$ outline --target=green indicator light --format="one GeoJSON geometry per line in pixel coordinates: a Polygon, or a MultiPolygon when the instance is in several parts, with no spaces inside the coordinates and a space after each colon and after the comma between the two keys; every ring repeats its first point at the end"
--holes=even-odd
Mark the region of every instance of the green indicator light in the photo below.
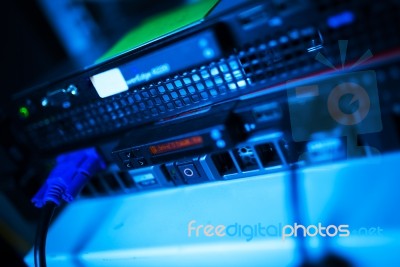
{"type": "Polygon", "coordinates": [[[21,117],[28,118],[29,116],[29,112],[28,108],[24,107],[20,107],[19,110],[19,114],[20,112],[21,117]]]}

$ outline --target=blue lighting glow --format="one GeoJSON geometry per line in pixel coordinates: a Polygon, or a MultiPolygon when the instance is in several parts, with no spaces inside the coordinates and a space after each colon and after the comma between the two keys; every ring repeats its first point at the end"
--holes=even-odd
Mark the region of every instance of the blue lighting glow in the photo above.
{"type": "Polygon", "coordinates": [[[330,28],[334,28],[335,29],[341,27],[345,25],[351,24],[355,19],[353,12],[349,11],[345,11],[332,16],[331,16],[327,19],[327,23],[330,28]]]}

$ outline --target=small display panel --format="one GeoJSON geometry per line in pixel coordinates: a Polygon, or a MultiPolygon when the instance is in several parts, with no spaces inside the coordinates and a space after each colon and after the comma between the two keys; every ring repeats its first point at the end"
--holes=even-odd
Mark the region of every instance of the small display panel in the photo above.
{"type": "Polygon", "coordinates": [[[190,137],[160,144],[150,146],[149,149],[152,155],[157,155],[170,152],[176,151],[182,149],[199,145],[203,144],[203,140],[202,136],[192,136],[194,137],[190,137]]]}

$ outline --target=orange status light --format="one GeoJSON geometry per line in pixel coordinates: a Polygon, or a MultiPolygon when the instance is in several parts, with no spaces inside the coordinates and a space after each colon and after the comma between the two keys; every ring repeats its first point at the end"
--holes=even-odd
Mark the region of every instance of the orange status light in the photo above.
{"type": "Polygon", "coordinates": [[[190,137],[165,143],[154,145],[149,147],[151,153],[154,155],[170,152],[189,147],[198,145],[203,144],[203,138],[200,136],[193,136],[195,137],[190,137]]]}

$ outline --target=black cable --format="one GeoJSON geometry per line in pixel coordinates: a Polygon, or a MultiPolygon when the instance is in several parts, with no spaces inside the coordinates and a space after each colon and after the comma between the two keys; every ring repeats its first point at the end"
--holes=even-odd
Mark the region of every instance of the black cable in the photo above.
{"type": "MultiPolygon", "coordinates": [[[[292,215],[294,222],[302,225],[304,224],[303,220],[304,212],[302,205],[304,205],[301,194],[302,190],[301,185],[303,178],[299,172],[299,166],[295,163],[291,163],[289,170],[289,175],[290,180],[289,185],[290,201],[292,210],[292,215]]],[[[302,257],[300,266],[305,263],[309,261],[309,253],[306,242],[305,237],[300,234],[297,239],[297,247],[300,257],[302,257]]]]}
{"type": "Polygon", "coordinates": [[[95,148],[85,148],[87,149],[78,150],[61,154],[56,158],[56,165],[50,173],[46,181],[35,195],[32,200],[36,207],[43,208],[42,214],[38,225],[34,249],[34,261],[36,267],[46,267],[46,241],[48,229],[56,207],[63,201],[70,202],[76,198],[80,191],[90,178],[98,172],[106,168],[106,165],[97,152],[95,148]]]}
{"type": "Polygon", "coordinates": [[[58,205],[53,202],[49,201],[43,206],[41,217],[38,226],[35,240],[34,251],[34,257],[35,267],[46,267],[46,242],[48,229],[55,210],[58,205]]]}

